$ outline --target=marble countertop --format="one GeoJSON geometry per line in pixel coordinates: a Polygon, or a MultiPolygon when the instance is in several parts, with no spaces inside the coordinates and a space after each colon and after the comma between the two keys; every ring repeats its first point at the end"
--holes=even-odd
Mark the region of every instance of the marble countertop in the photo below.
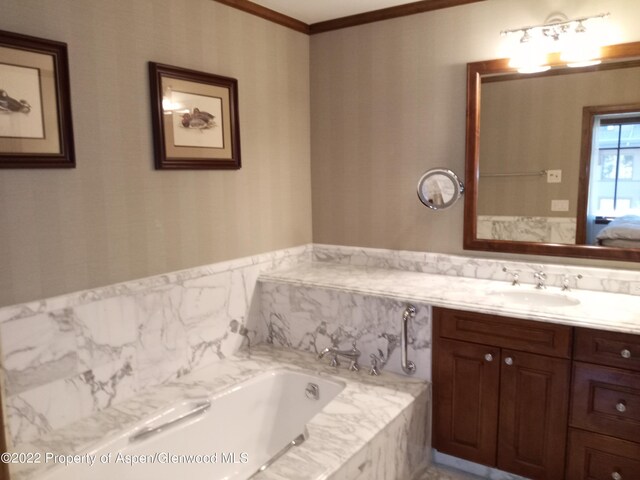
{"type": "MultiPolygon", "coordinates": [[[[256,480],[279,480],[300,477],[300,472],[304,470],[306,479],[327,478],[383,430],[385,426],[411,405],[414,400],[427,392],[429,385],[424,381],[387,372],[378,377],[369,376],[364,372],[354,373],[342,368],[337,369],[317,360],[316,356],[305,352],[281,349],[266,345],[262,345],[240,352],[187,375],[176,381],[157,387],[30,443],[20,445],[10,451],[37,453],[72,454],[85,452],[161,409],[177,401],[210,395],[270,370],[284,369],[304,372],[341,381],[345,384],[344,390],[308,423],[309,439],[299,446],[291,450],[258,476],[256,480]]],[[[12,480],[35,480],[49,465],[12,465],[11,476],[12,480]]]]}
{"type": "Polygon", "coordinates": [[[536,292],[534,286],[529,284],[513,286],[508,282],[398,270],[317,262],[308,262],[290,268],[261,274],[259,281],[278,282],[313,287],[336,289],[367,295],[382,296],[403,301],[421,303],[462,310],[511,316],[518,318],[636,334],[640,334],[640,296],[583,290],[574,290],[562,293],[558,287],[548,287],[544,292],[565,295],[579,301],[577,305],[552,307],[541,305],[526,305],[509,301],[494,292],[527,291],[536,292]]]}

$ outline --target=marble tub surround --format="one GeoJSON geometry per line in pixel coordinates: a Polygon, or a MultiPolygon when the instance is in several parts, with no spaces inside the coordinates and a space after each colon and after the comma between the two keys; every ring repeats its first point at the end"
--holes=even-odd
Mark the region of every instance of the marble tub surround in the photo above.
{"type": "Polygon", "coordinates": [[[143,389],[171,381],[234,352],[248,340],[248,325],[258,275],[265,270],[289,266],[310,258],[310,246],[299,247],[167,274],[0,309],[0,352],[4,380],[3,391],[5,425],[10,445],[27,442],[131,397],[143,389]]]}
{"type": "Polygon", "coordinates": [[[510,281],[511,277],[503,271],[503,267],[520,272],[520,282],[524,284],[534,284],[533,274],[542,267],[547,275],[547,286],[561,287],[565,275],[572,276],[571,287],[577,289],[636,295],[640,296],[640,270],[628,270],[575,266],[567,266],[558,264],[494,259],[434,253],[330,245],[314,244],[312,253],[313,261],[317,262],[398,270],[489,280],[510,281]],[[582,275],[581,279],[573,278],[578,274],[582,275]]]}
{"type": "MultiPolygon", "coordinates": [[[[380,371],[402,374],[400,340],[402,315],[408,303],[397,299],[321,287],[262,280],[260,291],[260,313],[255,342],[266,342],[277,346],[310,352],[316,355],[327,347],[350,350],[354,341],[361,352],[359,362],[362,374],[368,374],[371,366],[371,354],[383,355],[387,362],[380,371]]],[[[416,309],[416,315],[408,322],[408,358],[417,365],[414,377],[431,380],[431,309],[429,305],[412,302],[416,309]]],[[[349,367],[348,359],[340,358],[342,370],[349,367]]],[[[321,362],[329,364],[329,354],[321,362]]]]}
{"type": "MultiPolygon", "coordinates": [[[[304,287],[315,287],[380,297],[417,304],[452,308],[477,312],[504,315],[520,318],[629,333],[640,334],[640,296],[581,290],[574,290],[565,294],[580,301],[579,305],[553,307],[536,304],[528,305],[513,302],[492,293],[506,291],[536,291],[532,285],[511,286],[510,282],[500,281],[363,266],[343,265],[320,262],[312,262],[287,269],[262,274],[259,280],[263,283],[280,283],[304,287]]],[[[547,292],[560,293],[560,288],[548,287],[547,292]]]]}
{"type": "MultiPolygon", "coordinates": [[[[398,376],[390,373],[382,377],[371,377],[330,367],[317,361],[316,357],[309,353],[260,345],[249,350],[242,350],[216,363],[154,389],[148,389],[127,400],[54,432],[50,432],[30,442],[18,446],[14,451],[69,454],[85,450],[91,446],[147,417],[159,408],[185,398],[197,398],[217,392],[267,371],[284,368],[330,378],[345,383],[345,389],[308,423],[309,439],[289,452],[255,478],[261,480],[407,478],[420,469],[428,459],[426,448],[430,428],[428,422],[429,400],[429,384],[418,379],[398,376]]],[[[16,465],[12,472],[12,480],[36,480],[42,466],[36,469],[16,465]]]]}

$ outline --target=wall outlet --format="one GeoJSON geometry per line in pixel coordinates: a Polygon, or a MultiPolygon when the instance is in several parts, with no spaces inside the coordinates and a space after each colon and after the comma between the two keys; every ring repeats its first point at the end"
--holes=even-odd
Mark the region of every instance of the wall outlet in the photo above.
{"type": "Polygon", "coordinates": [[[551,211],[560,212],[565,212],[569,210],[569,200],[552,200],[551,203],[551,211]]]}
{"type": "Polygon", "coordinates": [[[630,287],[630,294],[633,295],[640,295],[640,282],[631,282],[630,287]]]}
{"type": "Polygon", "coordinates": [[[547,183],[561,183],[562,171],[562,170],[557,169],[559,170],[547,170],[547,183]]]}

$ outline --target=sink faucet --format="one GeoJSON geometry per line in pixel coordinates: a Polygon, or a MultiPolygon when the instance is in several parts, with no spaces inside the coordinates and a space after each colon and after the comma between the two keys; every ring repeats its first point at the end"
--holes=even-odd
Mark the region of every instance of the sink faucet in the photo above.
{"type": "Polygon", "coordinates": [[[534,278],[536,281],[536,289],[545,289],[546,287],[545,283],[547,276],[545,272],[541,268],[540,270],[535,272],[534,274],[534,278]]]}
{"type": "Polygon", "coordinates": [[[336,367],[340,364],[337,357],[342,357],[346,358],[350,360],[349,371],[359,371],[360,367],[358,363],[358,360],[361,354],[361,352],[357,349],[355,340],[350,350],[339,350],[334,347],[328,347],[324,349],[319,353],[318,358],[322,359],[325,355],[330,354],[332,357],[330,364],[330,366],[336,367]]]}
{"type": "Polygon", "coordinates": [[[580,274],[574,275],[566,275],[566,273],[563,277],[561,289],[563,291],[571,291],[570,282],[571,279],[575,277],[576,281],[583,278],[584,277],[580,274]]]}

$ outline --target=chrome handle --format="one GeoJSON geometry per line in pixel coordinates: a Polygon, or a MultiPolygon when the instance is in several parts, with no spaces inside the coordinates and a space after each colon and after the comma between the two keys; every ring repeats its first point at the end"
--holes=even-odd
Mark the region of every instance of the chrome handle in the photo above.
{"type": "Polygon", "coordinates": [[[620,473],[616,471],[614,471],[611,475],[612,479],[615,480],[622,480],[622,477],[620,473]]]}
{"type": "Polygon", "coordinates": [[[407,332],[408,322],[409,318],[415,317],[416,310],[413,305],[407,305],[403,313],[401,329],[401,365],[402,369],[406,374],[411,375],[415,373],[416,369],[414,362],[408,360],[408,354],[407,350],[408,346],[407,332]]]}
{"type": "Polygon", "coordinates": [[[622,349],[624,350],[621,350],[620,354],[622,358],[628,359],[631,357],[631,353],[630,350],[626,349],[622,349]]]}
{"type": "Polygon", "coordinates": [[[622,413],[626,412],[626,403],[624,400],[620,400],[616,405],[616,407],[615,407],[618,412],[622,413]]]}
{"type": "Polygon", "coordinates": [[[162,424],[156,427],[147,427],[138,431],[129,437],[129,442],[132,443],[142,440],[147,437],[160,433],[166,429],[174,426],[192,417],[203,414],[210,406],[210,400],[205,400],[195,405],[193,409],[188,412],[162,424]]]}
{"type": "Polygon", "coordinates": [[[484,355],[484,359],[488,362],[492,362],[493,360],[493,355],[489,353],[488,353],[484,355]]]}
{"type": "Polygon", "coordinates": [[[513,365],[514,362],[512,357],[506,357],[504,361],[506,365],[510,365],[509,366],[513,365]]]}

